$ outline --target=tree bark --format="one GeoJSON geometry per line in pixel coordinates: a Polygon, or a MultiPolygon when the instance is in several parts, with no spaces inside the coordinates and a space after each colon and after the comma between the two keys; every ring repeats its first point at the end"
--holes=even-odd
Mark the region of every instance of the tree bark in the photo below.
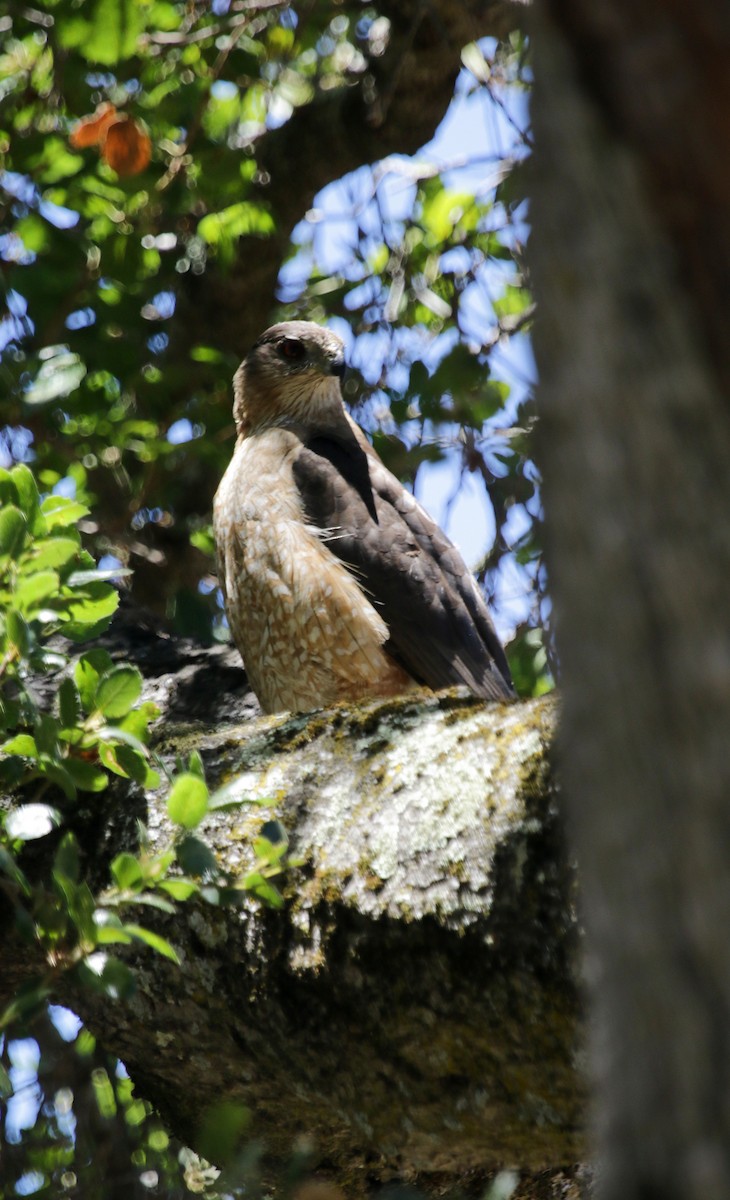
{"type": "MultiPolygon", "coordinates": [[[[573,876],[563,854],[559,819],[546,755],[555,717],[551,700],[499,708],[448,695],[398,701],[293,718],[266,718],[214,732],[188,726],[165,732],[165,753],[200,748],[212,777],[226,778],[234,792],[255,803],[209,817],[200,831],[222,864],[235,873],[249,869],[251,840],[269,815],[283,821],[303,866],[289,881],[286,911],[269,911],[250,901],[235,910],[200,904],[162,925],[182,956],[182,971],[159,957],[137,958],[138,988],[130,1005],[111,1006],[82,993],[69,997],[72,1005],[122,1058],[139,1087],[182,1138],[195,1147],[205,1110],[224,1097],[244,1103],[254,1115],[252,1135],[264,1138],[272,1162],[285,1162],[296,1140],[305,1137],[349,1194],[391,1177],[449,1186],[512,1164],[530,1176],[579,1158],[582,1091],[575,1069],[578,999],[573,973],[576,934],[572,906],[573,876]]],[[[173,836],[162,803],[150,797],[147,823],[155,847],[173,836]]]]}
{"type": "Polygon", "coordinates": [[[595,1025],[592,1054],[603,1200],[719,1200],[730,1195],[730,971],[726,934],[730,917],[730,634],[730,410],[730,340],[725,329],[730,260],[730,171],[724,147],[730,125],[730,28],[726,6],[706,0],[690,10],[666,0],[640,6],[591,0],[543,0],[535,30],[535,128],[537,167],[534,180],[532,266],[541,312],[535,334],[547,527],[564,691],[561,763],[583,888],[595,1025]]]}
{"type": "MultiPolygon", "coordinates": [[[[152,629],[135,631],[136,653],[130,654],[123,621],[106,643],[144,666],[148,690],[165,708],[157,747],[168,759],[200,749],[211,785],[225,781],[244,802],[232,811],[215,811],[197,832],[212,848],[220,865],[237,877],[251,868],[251,841],[269,816],[282,821],[302,865],[287,875],[284,911],[266,909],[247,896],[239,908],[200,902],[180,906],[174,917],[151,917],[180,953],[182,968],[148,951],[132,956],[138,988],[128,1005],[68,987],[60,996],[127,1066],[140,1094],[153,1102],[175,1135],[195,1148],[207,1110],[223,1098],[242,1103],[252,1112],[251,1136],[264,1140],[273,1179],[302,1138],[312,1145],[319,1168],[356,1196],[389,1179],[411,1180],[429,1191],[479,1186],[505,1165],[521,1172],[520,1197],[564,1197],[581,1154],[584,1096],[576,1061],[580,1046],[573,870],[566,860],[549,752],[556,718],[555,699],[491,706],[457,692],[419,695],[298,717],[251,717],[251,700],[232,652],[195,650],[152,629]]],[[[108,795],[78,829],[83,851],[100,876],[113,853],[131,846],[138,818],[145,822],[153,848],[162,848],[174,837],[163,795],[108,795]]],[[[35,965],[4,923],[3,979],[17,981],[35,965]]]]}

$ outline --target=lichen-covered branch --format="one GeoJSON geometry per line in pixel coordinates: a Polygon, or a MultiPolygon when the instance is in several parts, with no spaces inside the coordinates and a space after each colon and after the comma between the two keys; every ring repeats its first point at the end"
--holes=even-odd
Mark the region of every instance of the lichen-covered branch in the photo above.
{"type": "MultiPolygon", "coordinates": [[[[280,715],[212,730],[199,724],[167,725],[160,749],[170,754],[200,749],[210,777],[227,783],[242,805],[208,817],[201,833],[229,871],[248,869],[251,838],[270,815],[282,821],[303,865],[290,873],[285,910],[271,911],[248,901],[238,910],[209,905],[185,906],[163,928],[182,956],[182,969],[149,954],[136,959],[138,989],[130,1004],[114,1006],[83,994],[69,998],[127,1065],[142,1094],[153,1100],[176,1133],[194,1146],[205,1108],[226,1096],[245,1103],[272,1159],[287,1157],[297,1136],[313,1141],[320,1161],[354,1192],[390,1176],[455,1183],[508,1164],[533,1173],[577,1160],[584,1098],[574,1065],[578,1004],[574,970],[573,872],[566,863],[548,755],[557,710],[551,699],[495,707],[449,692],[289,718],[280,715]]],[[[173,835],[161,799],[148,797],[150,837],[158,847],[173,835]]]]}

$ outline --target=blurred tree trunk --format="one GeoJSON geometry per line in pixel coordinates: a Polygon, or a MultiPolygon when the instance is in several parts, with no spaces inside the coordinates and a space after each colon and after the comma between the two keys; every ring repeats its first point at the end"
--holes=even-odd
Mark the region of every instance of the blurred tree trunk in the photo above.
{"type": "Polygon", "coordinates": [[[536,22],[534,122],[538,156],[534,186],[532,264],[542,317],[536,335],[542,417],[542,460],[564,692],[562,765],[581,870],[594,1012],[593,1062],[597,1134],[604,1200],[723,1200],[730,1195],[730,711],[730,339],[726,331],[730,264],[730,9],[721,0],[703,0],[690,8],[665,0],[636,4],[603,0],[543,0],[536,22]]]}

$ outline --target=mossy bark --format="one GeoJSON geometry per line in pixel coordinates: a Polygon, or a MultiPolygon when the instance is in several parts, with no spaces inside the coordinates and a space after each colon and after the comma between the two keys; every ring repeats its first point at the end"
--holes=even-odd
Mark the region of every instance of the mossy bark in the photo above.
{"type": "MultiPolygon", "coordinates": [[[[528,1178],[573,1162],[581,1155],[583,1091],[576,1065],[579,1001],[575,978],[574,876],[566,860],[548,753],[557,713],[552,698],[498,707],[450,692],[294,717],[268,717],[212,730],[198,723],[166,725],[161,750],[169,756],[199,748],[211,779],[227,783],[241,806],[209,816],[199,832],[228,871],[244,873],[251,861],[251,839],[272,815],[282,821],[302,865],[289,874],[283,912],[247,901],[239,910],[202,904],[184,906],[161,926],[181,954],[182,969],[148,953],[135,959],[138,988],[130,1004],[112,1006],[83,994],[71,998],[80,1013],[126,1063],[141,1092],[155,1103],[177,1134],[195,1146],[205,1110],[225,1096],[245,1104],[252,1113],[252,1133],[264,1140],[272,1161],[285,1160],[300,1139],[314,1146],[317,1160],[353,1193],[393,1176],[439,1187],[485,1178],[500,1166],[516,1167],[528,1178]]],[[[147,818],[152,843],[161,848],[173,835],[161,797],[149,796],[147,818]]]]}

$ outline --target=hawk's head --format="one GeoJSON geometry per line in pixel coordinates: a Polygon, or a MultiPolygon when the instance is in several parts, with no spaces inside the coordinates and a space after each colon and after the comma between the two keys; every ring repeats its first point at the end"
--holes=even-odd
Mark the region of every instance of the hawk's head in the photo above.
{"type": "Polygon", "coordinates": [[[248,433],[271,426],[310,423],[339,415],[342,411],[342,401],[339,383],[345,368],[343,342],[332,331],[310,322],[292,321],[274,325],[260,337],[246,357],[234,377],[234,415],[239,433],[248,433]]]}

